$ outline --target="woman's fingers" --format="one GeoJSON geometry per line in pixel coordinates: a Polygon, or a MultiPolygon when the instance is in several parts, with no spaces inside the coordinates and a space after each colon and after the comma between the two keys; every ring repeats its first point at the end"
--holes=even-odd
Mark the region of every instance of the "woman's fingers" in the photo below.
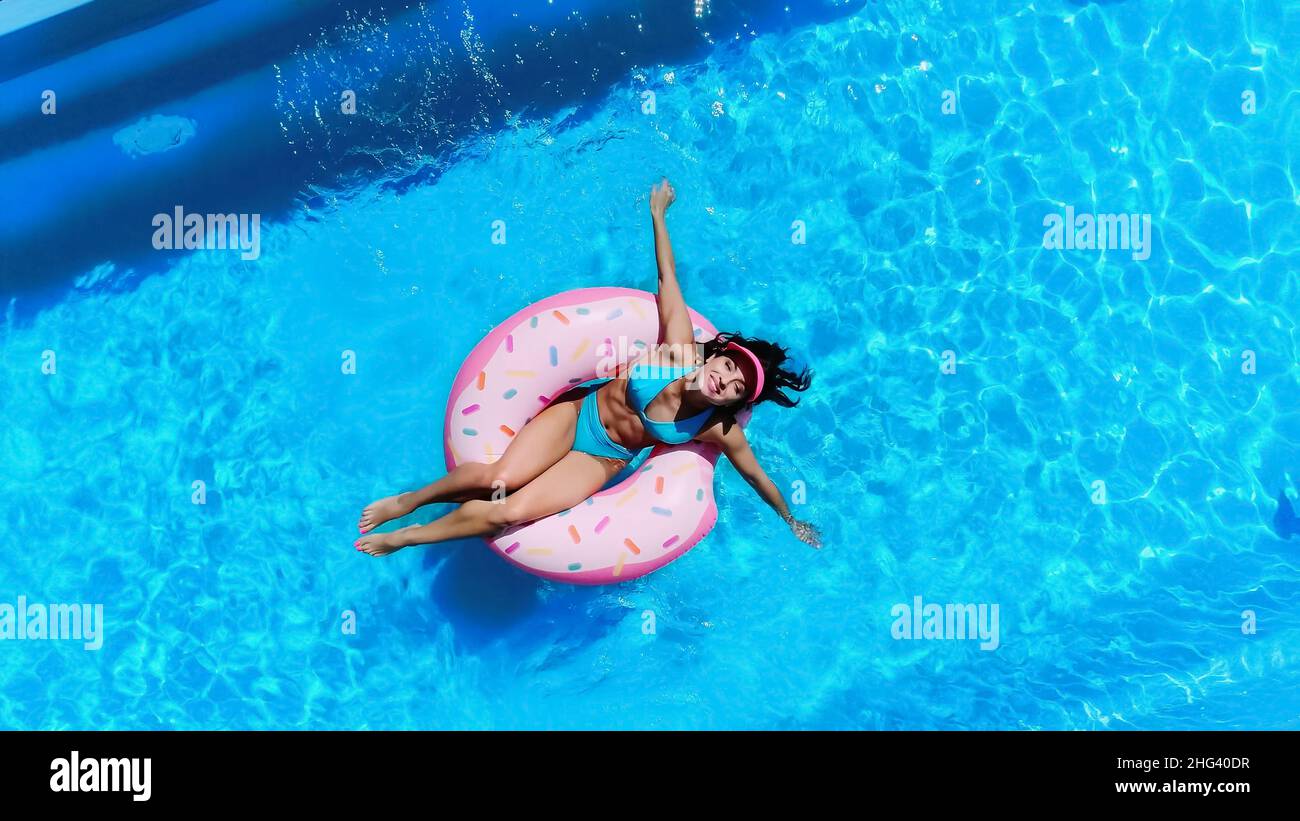
{"type": "Polygon", "coordinates": [[[815,548],[821,548],[821,535],[818,529],[812,524],[808,522],[794,521],[791,526],[797,538],[815,548]]]}
{"type": "Polygon", "coordinates": [[[650,200],[650,206],[653,213],[660,214],[666,210],[675,200],[675,192],[665,176],[660,182],[653,185],[650,200]]]}
{"type": "Polygon", "coordinates": [[[660,183],[652,188],[652,193],[657,194],[661,199],[665,206],[672,204],[675,199],[675,190],[666,177],[662,177],[660,183]]]}

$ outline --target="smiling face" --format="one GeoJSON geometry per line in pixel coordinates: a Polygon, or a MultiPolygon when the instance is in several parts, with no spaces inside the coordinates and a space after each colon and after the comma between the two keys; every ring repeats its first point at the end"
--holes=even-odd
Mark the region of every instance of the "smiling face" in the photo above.
{"type": "Polygon", "coordinates": [[[720,406],[734,405],[747,397],[753,374],[746,372],[745,364],[728,354],[714,354],[697,371],[696,384],[702,397],[711,405],[720,406]]]}

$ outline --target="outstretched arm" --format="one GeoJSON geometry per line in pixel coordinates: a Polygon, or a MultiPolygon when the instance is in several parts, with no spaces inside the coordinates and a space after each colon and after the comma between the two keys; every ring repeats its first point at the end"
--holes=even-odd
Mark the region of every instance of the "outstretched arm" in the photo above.
{"type": "Polygon", "coordinates": [[[709,429],[709,435],[700,437],[720,445],[723,451],[736,469],[765,502],[775,510],[790,527],[795,536],[804,542],[816,548],[821,546],[820,532],[810,523],[796,520],[790,512],[779,490],[759,464],[740,426],[732,425],[729,431],[722,433],[720,425],[709,429]]]}
{"type": "Polygon", "coordinates": [[[650,201],[658,275],[658,305],[660,324],[660,341],[667,344],[677,346],[690,358],[693,354],[694,337],[692,321],[676,275],[674,258],[665,218],[667,209],[675,200],[675,192],[665,177],[661,182],[652,189],[650,201]]]}

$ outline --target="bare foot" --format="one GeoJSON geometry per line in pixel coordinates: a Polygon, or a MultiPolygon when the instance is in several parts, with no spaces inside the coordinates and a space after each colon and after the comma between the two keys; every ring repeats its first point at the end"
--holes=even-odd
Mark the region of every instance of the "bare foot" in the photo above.
{"type": "Polygon", "coordinates": [[[375,557],[385,556],[395,552],[407,545],[401,544],[400,535],[403,531],[413,529],[419,525],[411,525],[388,533],[365,535],[353,544],[359,552],[363,552],[375,557]]]}
{"type": "Polygon", "coordinates": [[[358,521],[359,532],[364,534],[389,521],[409,514],[412,509],[402,498],[405,494],[397,494],[373,502],[364,509],[358,521]]]}

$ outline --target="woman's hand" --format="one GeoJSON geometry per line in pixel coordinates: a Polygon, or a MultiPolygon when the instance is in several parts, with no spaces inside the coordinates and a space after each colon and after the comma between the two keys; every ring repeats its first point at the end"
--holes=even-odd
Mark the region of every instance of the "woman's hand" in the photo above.
{"type": "Polygon", "coordinates": [[[814,525],[808,522],[800,521],[790,518],[788,522],[795,537],[801,541],[815,548],[820,548],[822,543],[820,533],[814,525]]]}
{"type": "Polygon", "coordinates": [[[653,218],[663,218],[667,210],[675,200],[675,191],[665,176],[658,185],[653,186],[650,198],[650,208],[653,218]]]}

